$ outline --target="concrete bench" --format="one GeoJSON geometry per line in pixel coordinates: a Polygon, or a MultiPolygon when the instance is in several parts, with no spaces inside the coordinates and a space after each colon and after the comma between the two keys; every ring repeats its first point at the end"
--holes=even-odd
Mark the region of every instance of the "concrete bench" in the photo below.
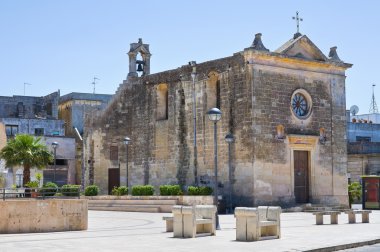
{"type": "Polygon", "coordinates": [[[281,238],[280,219],[281,207],[276,207],[260,206],[257,208],[253,208],[239,207],[235,208],[236,226],[236,239],[239,241],[254,241],[271,238],[281,238]]]}
{"type": "Polygon", "coordinates": [[[165,216],[164,215],[163,220],[166,221],[166,232],[173,232],[173,217],[171,216],[165,216]]]}
{"type": "Polygon", "coordinates": [[[348,214],[349,219],[349,223],[356,223],[356,214],[362,214],[362,223],[369,223],[369,213],[373,212],[370,210],[346,210],[345,213],[348,214]]]}
{"type": "Polygon", "coordinates": [[[330,215],[330,218],[331,224],[338,224],[338,215],[342,212],[338,211],[319,211],[321,212],[316,212],[312,214],[316,216],[316,225],[322,225],[323,223],[323,215],[330,215]]]}
{"type": "Polygon", "coordinates": [[[180,238],[194,238],[198,234],[202,234],[215,235],[215,222],[216,206],[210,205],[198,205],[196,206],[173,206],[172,213],[173,211],[173,236],[180,238]]]}

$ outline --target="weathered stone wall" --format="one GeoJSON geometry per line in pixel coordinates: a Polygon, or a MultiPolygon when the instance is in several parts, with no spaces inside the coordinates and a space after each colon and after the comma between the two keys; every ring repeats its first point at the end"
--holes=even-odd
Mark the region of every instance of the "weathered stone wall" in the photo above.
{"type": "Polygon", "coordinates": [[[60,94],[59,91],[43,97],[21,96],[11,96],[13,97],[0,96],[0,117],[5,117],[28,118],[35,118],[36,116],[51,119],[58,119],[58,102],[60,94]]]}
{"type": "Polygon", "coordinates": [[[0,233],[23,233],[46,232],[74,231],[79,230],[86,230],[88,227],[88,214],[87,199],[58,199],[36,200],[29,199],[31,200],[8,200],[0,202],[0,233]]]}
{"type": "Polygon", "coordinates": [[[361,180],[361,176],[366,175],[379,175],[380,173],[380,154],[378,153],[374,153],[370,154],[348,154],[347,170],[350,175],[351,181],[354,182],[360,182],[361,180]]]}
{"type": "MultiPolygon", "coordinates": [[[[277,54],[263,53],[250,49],[230,57],[198,64],[195,87],[196,101],[198,164],[198,174],[200,184],[214,187],[214,134],[213,123],[209,121],[206,114],[211,105],[219,105],[223,114],[221,120],[217,124],[219,194],[226,196],[229,190],[228,175],[228,146],[224,139],[227,133],[231,132],[237,140],[231,145],[232,173],[232,190],[235,205],[245,205],[272,204],[291,205],[295,203],[294,188],[294,150],[305,150],[309,152],[309,167],[310,201],[315,203],[338,204],[347,204],[346,175],[346,133],[344,72],[345,68],[339,65],[334,66],[329,63],[282,57],[277,54]],[[302,121],[292,113],[290,106],[292,93],[301,88],[309,93],[313,104],[311,115],[302,121]],[[276,139],[276,127],[281,124],[285,129],[285,139],[276,139]],[[320,128],[325,130],[325,141],[319,142],[320,128]]],[[[121,184],[125,183],[126,151],[122,141],[126,135],[133,139],[129,147],[129,177],[130,185],[147,184],[158,186],[162,184],[177,183],[184,185],[194,184],[194,169],[193,140],[194,135],[192,105],[193,105],[191,71],[191,66],[183,66],[178,69],[137,78],[130,78],[120,87],[106,111],[88,126],[90,133],[86,140],[86,160],[94,159],[94,183],[100,186],[104,194],[107,190],[108,182],[108,168],[121,167],[121,184]],[[157,108],[163,101],[158,101],[157,88],[159,84],[166,84],[168,89],[168,119],[162,119],[162,107],[157,108]],[[119,147],[119,160],[110,160],[110,145],[119,147]],[[159,109],[160,120],[156,120],[159,109]],[[95,144],[91,150],[91,141],[95,144]]]]}

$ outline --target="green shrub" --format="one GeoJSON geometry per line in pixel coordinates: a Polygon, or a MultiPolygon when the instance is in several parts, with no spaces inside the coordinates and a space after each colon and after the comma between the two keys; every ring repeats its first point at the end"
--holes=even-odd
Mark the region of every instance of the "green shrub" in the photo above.
{"type": "Polygon", "coordinates": [[[351,208],[351,204],[354,203],[355,200],[360,200],[362,195],[362,187],[360,183],[358,182],[353,182],[348,185],[348,188],[349,204],[351,208]]]}
{"type": "Polygon", "coordinates": [[[132,187],[132,195],[135,196],[149,196],[154,194],[154,187],[151,185],[137,185],[132,187]]]}
{"type": "Polygon", "coordinates": [[[98,195],[99,190],[98,186],[94,185],[90,185],[86,187],[85,190],[85,196],[94,196],[98,195]]]}
{"type": "Polygon", "coordinates": [[[61,188],[61,193],[65,196],[78,196],[78,195],[80,191],[80,185],[76,185],[66,184],[68,185],[63,185],[61,188]]]}
{"type": "Polygon", "coordinates": [[[195,187],[197,186],[189,186],[188,189],[188,195],[201,195],[205,196],[210,195],[213,193],[213,189],[211,187],[205,186],[195,187]]]}
{"type": "Polygon", "coordinates": [[[0,174],[0,188],[4,188],[6,183],[6,180],[3,174],[0,174]]]}
{"type": "Polygon", "coordinates": [[[161,185],[159,189],[160,189],[160,195],[163,196],[168,196],[172,195],[174,196],[178,195],[182,195],[182,191],[179,185],[161,185]]]}
{"type": "Polygon", "coordinates": [[[32,188],[38,188],[39,186],[39,181],[35,181],[37,180],[33,181],[30,181],[24,185],[27,187],[32,188]]]}
{"type": "Polygon", "coordinates": [[[128,188],[125,186],[122,186],[118,187],[114,187],[112,190],[111,194],[114,195],[118,196],[127,195],[128,193],[128,188]]]}
{"type": "Polygon", "coordinates": [[[45,196],[54,196],[58,190],[58,188],[57,184],[56,184],[52,182],[46,182],[48,183],[44,184],[41,190],[42,195],[45,196]]]}

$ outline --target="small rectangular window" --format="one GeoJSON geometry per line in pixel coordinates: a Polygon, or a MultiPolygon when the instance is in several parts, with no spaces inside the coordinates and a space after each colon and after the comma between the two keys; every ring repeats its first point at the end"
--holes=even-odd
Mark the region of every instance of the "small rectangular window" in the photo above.
{"type": "Polygon", "coordinates": [[[118,160],[118,146],[110,146],[110,160],[118,160]]]}
{"type": "Polygon", "coordinates": [[[361,136],[356,136],[356,141],[359,142],[371,142],[371,137],[361,136]]]}
{"type": "Polygon", "coordinates": [[[6,133],[7,137],[14,137],[18,132],[18,125],[5,125],[6,133]]]}
{"type": "Polygon", "coordinates": [[[44,134],[44,128],[35,128],[35,135],[38,136],[43,136],[44,134]]]}

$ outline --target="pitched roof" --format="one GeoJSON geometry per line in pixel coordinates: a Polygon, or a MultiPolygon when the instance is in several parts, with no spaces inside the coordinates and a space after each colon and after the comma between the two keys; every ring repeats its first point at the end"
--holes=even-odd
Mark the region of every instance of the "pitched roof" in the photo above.
{"type": "Polygon", "coordinates": [[[302,35],[298,33],[293,38],[288,41],[275,51],[275,53],[278,53],[286,55],[291,57],[295,57],[313,60],[323,61],[327,61],[328,59],[321,51],[306,35],[302,35]]]}

